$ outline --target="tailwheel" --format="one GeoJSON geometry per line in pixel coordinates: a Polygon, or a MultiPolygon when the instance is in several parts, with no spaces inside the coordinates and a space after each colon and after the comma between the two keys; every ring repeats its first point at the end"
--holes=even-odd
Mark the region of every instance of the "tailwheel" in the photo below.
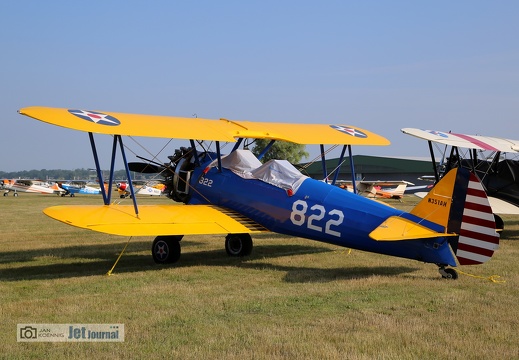
{"type": "Polygon", "coordinates": [[[444,279],[450,279],[454,280],[458,279],[458,274],[456,270],[451,268],[440,267],[439,270],[440,273],[444,279]]]}
{"type": "Polygon", "coordinates": [[[493,214],[494,216],[496,228],[496,232],[501,233],[504,229],[504,222],[500,216],[496,214],[493,214]]]}
{"type": "Polygon", "coordinates": [[[225,247],[226,251],[229,256],[237,257],[241,257],[250,255],[252,251],[253,246],[252,237],[247,233],[242,234],[227,234],[225,241],[225,247]]]}
{"type": "Polygon", "coordinates": [[[155,263],[160,264],[165,264],[174,263],[178,261],[180,257],[181,253],[181,249],[180,242],[183,236],[181,235],[174,236],[157,236],[154,240],[152,246],[152,256],[155,263]]]}

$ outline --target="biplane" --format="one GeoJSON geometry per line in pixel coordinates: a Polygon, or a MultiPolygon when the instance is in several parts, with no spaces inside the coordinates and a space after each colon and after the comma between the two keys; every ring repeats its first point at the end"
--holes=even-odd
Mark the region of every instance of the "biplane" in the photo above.
{"type": "Polygon", "coordinates": [[[54,183],[52,184],[46,181],[23,179],[3,179],[0,185],[0,189],[4,190],[3,196],[8,196],[9,192],[13,191],[13,196],[18,196],[18,192],[38,193],[43,194],[61,194],[64,190],[58,187],[58,185],[54,183]]]}
{"type": "Polygon", "coordinates": [[[474,135],[470,135],[447,132],[409,128],[402,128],[402,132],[422,139],[428,142],[435,182],[439,181],[442,176],[452,169],[460,167],[468,169],[476,175],[486,192],[495,217],[498,229],[502,230],[505,226],[499,214],[519,214],[519,140],[514,140],[503,138],[474,135]]]}
{"type": "Polygon", "coordinates": [[[412,211],[406,212],[343,190],[336,186],[305,176],[286,160],[272,160],[262,163],[261,159],[276,140],[320,146],[323,154],[325,145],[343,144],[339,165],[348,149],[350,162],[352,145],[389,145],[388,139],[363,129],[347,125],[275,123],[143,115],[59,108],[29,107],[18,110],[20,114],[52,124],[88,133],[99,180],[103,180],[94,134],[107,134],[113,136],[108,192],[102,191],[104,205],[83,205],[55,206],[43,210],[46,215],[70,225],[105,233],[126,236],[156,236],[151,247],[154,261],[161,264],[178,262],[181,254],[181,240],[184,235],[210,234],[225,235],[225,250],[229,256],[245,256],[251,253],[253,246],[251,234],[269,231],[355,249],[436,264],[442,277],[456,279],[458,273],[451,267],[484,263],[491,258],[499,243],[499,237],[485,192],[476,177],[467,169],[452,169],[412,211]],[[132,192],[130,170],[162,174],[166,186],[165,194],[176,202],[169,205],[139,205],[134,195],[132,205],[112,204],[110,196],[113,183],[114,164],[118,149],[126,169],[129,187],[132,192]],[[123,136],[140,136],[187,139],[191,147],[177,149],[167,163],[127,162],[123,136]],[[256,158],[246,147],[247,139],[270,138],[270,142],[256,158]],[[227,155],[222,154],[222,143],[234,145],[227,155]]]}

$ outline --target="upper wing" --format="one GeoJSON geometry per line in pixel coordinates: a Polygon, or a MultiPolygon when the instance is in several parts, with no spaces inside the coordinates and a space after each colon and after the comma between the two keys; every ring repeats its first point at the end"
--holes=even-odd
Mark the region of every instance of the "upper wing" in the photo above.
{"type": "Polygon", "coordinates": [[[128,236],[146,236],[169,235],[248,233],[267,231],[264,227],[234,211],[210,205],[140,205],[139,210],[139,217],[135,216],[133,205],[111,205],[89,206],[57,206],[46,208],[44,214],[70,225],[109,234],[128,236]]]}
{"type": "Polygon", "coordinates": [[[502,138],[473,135],[458,134],[429,130],[424,130],[412,128],[404,128],[400,130],[406,134],[430,141],[440,143],[446,145],[472,149],[507,152],[519,152],[519,140],[513,140],[502,138]]]}
{"type": "Polygon", "coordinates": [[[207,119],[118,113],[42,107],[28,107],[19,110],[19,113],[51,124],[82,131],[102,134],[189,139],[235,142],[237,138],[261,138],[281,140],[302,144],[337,144],[360,145],[390,145],[389,141],[383,137],[366,130],[347,125],[278,123],[239,121],[233,121],[224,119],[216,120],[207,119]]]}

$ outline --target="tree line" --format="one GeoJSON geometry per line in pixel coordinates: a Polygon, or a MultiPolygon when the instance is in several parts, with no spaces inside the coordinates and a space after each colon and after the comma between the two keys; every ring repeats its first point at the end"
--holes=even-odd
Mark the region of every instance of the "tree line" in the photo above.
{"type": "MultiPolygon", "coordinates": [[[[54,180],[58,181],[63,180],[88,180],[97,181],[97,174],[95,170],[81,168],[72,170],[56,169],[27,170],[11,172],[0,171],[0,178],[9,179],[23,179],[54,180]]],[[[132,179],[152,179],[157,175],[151,174],[145,174],[135,173],[131,172],[132,179]]],[[[114,172],[114,179],[125,179],[127,178],[125,170],[121,169],[114,172]]],[[[107,181],[109,170],[103,170],[103,176],[107,181]]]]}
{"type": "MultiPolygon", "coordinates": [[[[36,170],[28,170],[12,172],[8,172],[0,171],[0,178],[9,179],[27,179],[54,180],[58,181],[63,180],[97,180],[97,175],[96,170],[81,168],[80,169],[70,170],[57,169],[51,170],[46,169],[36,170]]],[[[308,153],[305,149],[305,145],[290,143],[277,140],[261,161],[265,162],[271,159],[285,159],[296,165],[302,158],[308,157],[308,153]]],[[[259,155],[264,148],[269,144],[270,139],[256,139],[254,148],[252,150],[255,155],[259,155]]],[[[158,174],[144,174],[131,172],[132,179],[143,180],[156,179],[158,174]]],[[[114,172],[114,178],[123,180],[127,178],[125,170],[121,169],[114,172]]],[[[103,170],[103,177],[107,180],[109,170],[103,170]]]]}

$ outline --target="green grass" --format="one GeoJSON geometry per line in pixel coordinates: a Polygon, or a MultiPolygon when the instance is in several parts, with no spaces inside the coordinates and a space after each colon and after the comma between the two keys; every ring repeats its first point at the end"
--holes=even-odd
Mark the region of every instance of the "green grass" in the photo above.
{"type": "MultiPolygon", "coordinates": [[[[461,275],[457,281],[442,280],[434,265],[340,248],[302,239],[266,234],[255,236],[255,247],[251,257],[242,259],[229,258],[225,253],[221,236],[186,236],[182,242],[183,255],[179,263],[170,267],[155,266],[150,255],[152,238],[132,238],[126,251],[111,276],[106,276],[128,239],[77,229],[47,218],[40,210],[48,206],[67,203],[100,203],[100,198],[87,196],[68,198],[41,195],[22,194],[18,197],[0,197],[0,340],[3,350],[0,357],[11,359],[123,359],[161,358],[174,359],[379,359],[519,359],[519,347],[516,337],[519,330],[519,217],[506,216],[500,249],[488,263],[479,266],[461,267],[462,271],[479,277],[461,275]],[[17,323],[125,323],[125,343],[16,343],[16,327],[17,323]],[[504,283],[488,281],[489,275],[499,275],[504,283]]],[[[403,203],[391,202],[393,206],[409,209],[417,201],[410,195],[403,203]]],[[[140,198],[143,203],[165,203],[168,199],[140,198]]]]}

